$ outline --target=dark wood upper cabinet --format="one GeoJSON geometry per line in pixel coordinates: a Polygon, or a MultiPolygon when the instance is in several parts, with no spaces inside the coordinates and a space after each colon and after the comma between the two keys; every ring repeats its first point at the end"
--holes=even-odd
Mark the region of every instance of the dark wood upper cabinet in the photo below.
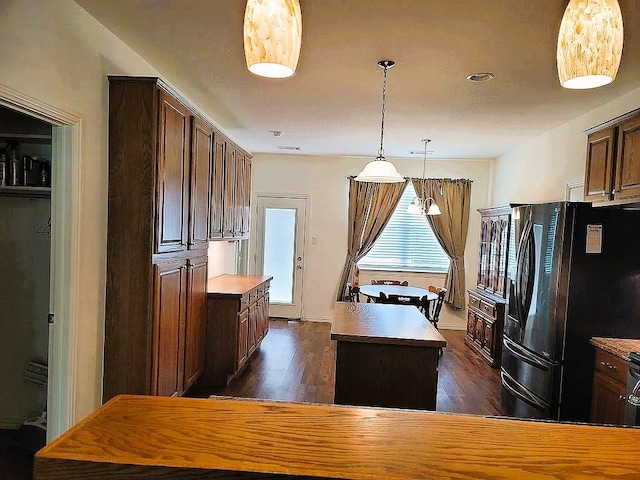
{"type": "Polygon", "coordinates": [[[157,180],[157,192],[156,253],[162,253],[185,250],[187,241],[187,230],[189,187],[189,144],[188,139],[189,115],[187,108],[166,92],[159,89],[160,115],[158,138],[157,180]]]}
{"type": "Polygon", "coordinates": [[[617,161],[615,179],[615,189],[614,198],[623,200],[626,199],[633,199],[637,202],[640,197],[640,116],[627,120],[618,127],[617,161]]]}
{"type": "Polygon", "coordinates": [[[210,194],[210,179],[213,145],[213,129],[197,117],[192,117],[191,141],[192,145],[191,149],[190,202],[189,227],[189,249],[204,249],[208,248],[209,228],[210,194]]]}
{"type": "Polygon", "coordinates": [[[225,155],[224,174],[225,182],[224,180],[223,211],[223,238],[230,239],[237,237],[235,219],[236,185],[236,147],[227,142],[225,155]]]}
{"type": "Polygon", "coordinates": [[[244,160],[243,189],[242,222],[241,237],[248,238],[250,230],[250,213],[251,191],[252,169],[252,162],[251,158],[245,155],[244,160]]]}
{"type": "Polygon", "coordinates": [[[213,158],[212,162],[211,183],[210,223],[209,239],[221,239],[223,234],[223,209],[224,193],[225,175],[224,171],[225,157],[225,149],[226,145],[225,140],[217,131],[214,135],[213,158]]]}
{"type": "Polygon", "coordinates": [[[640,201],[640,109],[609,121],[599,126],[588,130],[584,190],[584,200],[599,204],[620,204],[640,201]]]}
{"type": "Polygon", "coordinates": [[[237,238],[242,237],[242,226],[244,206],[244,180],[245,182],[244,172],[245,156],[243,152],[237,149],[236,148],[235,167],[235,184],[234,188],[235,196],[235,200],[233,206],[234,230],[233,236],[237,238]]]}

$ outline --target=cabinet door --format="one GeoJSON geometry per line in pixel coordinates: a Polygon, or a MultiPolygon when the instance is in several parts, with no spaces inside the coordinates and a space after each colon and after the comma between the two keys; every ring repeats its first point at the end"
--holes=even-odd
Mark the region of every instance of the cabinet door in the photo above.
{"type": "Polygon", "coordinates": [[[225,157],[225,140],[216,132],[214,135],[213,154],[211,177],[211,195],[210,218],[210,230],[209,235],[210,239],[222,238],[223,230],[223,211],[225,175],[224,171],[225,157]]]}
{"type": "Polygon", "coordinates": [[[251,185],[252,160],[247,156],[245,156],[244,161],[243,186],[243,200],[241,238],[249,238],[250,228],[249,224],[250,220],[251,185]]]}
{"type": "MultiPolygon", "coordinates": [[[[189,187],[188,166],[189,151],[188,134],[188,121],[189,117],[187,109],[175,99],[165,92],[160,90],[158,149],[156,188],[156,237],[155,248],[156,253],[178,251],[186,249],[189,187]]],[[[132,151],[131,161],[138,161],[132,151]]]]}
{"type": "Polygon", "coordinates": [[[615,138],[615,128],[613,127],[592,134],[588,136],[587,154],[585,171],[584,194],[585,201],[590,201],[594,202],[603,201],[607,201],[611,199],[613,172],[613,158],[615,138]]]}
{"type": "Polygon", "coordinates": [[[258,337],[258,316],[257,303],[250,304],[249,311],[248,338],[247,342],[248,346],[248,355],[251,355],[255,349],[258,337]]]}
{"type": "Polygon", "coordinates": [[[500,225],[499,234],[499,238],[497,246],[497,276],[494,289],[494,293],[499,296],[506,297],[507,271],[509,241],[510,225],[510,215],[501,215],[498,220],[500,225]]]}
{"type": "Polygon", "coordinates": [[[500,251],[499,247],[501,223],[497,217],[492,217],[489,221],[489,233],[488,270],[485,291],[494,292],[498,282],[498,267],[500,251]]]}
{"type": "Polygon", "coordinates": [[[476,315],[476,323],[474,340],[475,342],[478,346],[482,347],[484,343],[484,323],[482,318],[480,315],[476,315]]]}
{"type": "Polygon", "coordinates": [[[640,117],[636,117],[625,122],[618,127],[618,146],[616,154],[615,183],[615,188],[613,192],[614,199],[627,199],[640,197],[640,117]]]}
{"type": "Polygon", "coordinates": [[[477,287],[481,289],[485,289],[488,283],[489,248],[490,222],[490,218],[481,218],[481,232],[479,248],[478,276],[477,287]]]}
{"type": "Polygon", "coordinates": [[[237,315],[238,321],[238,335],[237,339],[238,343],[237,347],[236,370],[237,370],[243,366],[247,359],[248,353],[248,339],[249,309],[247,308],[237,315]]]}
{"type": "Polygon", "coordinates": [[[484,324],[484,338],[483,349],[490,357],[494,358],[494,345],[495,341],[494,336],[494,322],[491,320],[485,319],[484,324]]]}
{"type": "Polygon", "coordinates": [[[197,379],[204,369],[207,308],[207,294],[206,290],[207,280],[207,255],[188,260],[187,291],[187,308],[185,332],[184,379],[184,390],[188,389],[197,379]]]}
{"type": "Polygon", "coordinates": [[[591,415],[591,419],[592,423],[622,425],[624,422],[625,414],[626,392],[624,384],[617,382],[605,374],[595,371],[594,376],[591,415]]]}
{"type": "Polygon", "coordinates": [[[192,117],[191,142],[192,140],[191,150],[190,193],[189,238],[188,249],[206,249],[208,245],[209,231],[210,174],[212,155],[213,129],[196,117],[192,117]]]}
{"type": "Polygon", "coordinates": [[[223,212],[223,238],[233,238],[236,226],[235,221],[236,184],[236,147],[227,142],[226,146],[224,171],[225,171],[224,187],[223,212]]]}
{"type": "Polygon", "coordinates": [[[236,150],[236,160],[235,165],[236,167],[234,192],[235,190],[234,217],[234,237],[238,238],[241,237],[244,205],[244,162],[245,156],[243,152],[239,150],[236,150]]]}
{"type": "Polygon", "coordinates": [[[474,340],[475,336],[476,328],[476,317],[475,313],[471,310],[469,308],[468,312],[467,329],[466,333],[470,340],[474,340]]]}
{"type": "Polygon", "coordinates": [[[168,396],[180,395],[183,391],[184,351],[184,329],[186,290],[186,266],[184,260],[165,262],[154,265],[154,301],[153,348],[153,361],[151,385],[151,395],[168,396]]]}

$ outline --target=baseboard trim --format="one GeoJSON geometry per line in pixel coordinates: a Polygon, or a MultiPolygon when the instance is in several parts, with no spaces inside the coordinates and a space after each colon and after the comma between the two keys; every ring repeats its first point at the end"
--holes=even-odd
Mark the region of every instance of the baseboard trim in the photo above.
{"type": "Polygon", "coordinates": [[[301,320],[306,321],[314,322],[331,323],[332,319],[328,317],[316,317],[306,316],[301,320]]]}
{"type": "Polygon", "coordinates": [[[457,322],[453,322],[441,321],[439,322],[438,323],[438,329],[443,330],[451,330],[462,331],[466,330],[466,325],[462,325],[457,322]]]}

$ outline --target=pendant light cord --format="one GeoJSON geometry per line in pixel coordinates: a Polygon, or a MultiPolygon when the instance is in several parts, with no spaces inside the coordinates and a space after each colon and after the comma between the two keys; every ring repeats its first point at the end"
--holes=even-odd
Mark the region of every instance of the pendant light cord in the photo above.
{"type": "Polygon", "coordinates": [[[380,146],[377,159],[380,160],[385,160],[383,147],[384,127],[385,111],[386,99],[387,81],[387,77],[388,65],[383,67],[384,72],[383,83],[382,105],[381,114],[381,133],[380,146]]]}

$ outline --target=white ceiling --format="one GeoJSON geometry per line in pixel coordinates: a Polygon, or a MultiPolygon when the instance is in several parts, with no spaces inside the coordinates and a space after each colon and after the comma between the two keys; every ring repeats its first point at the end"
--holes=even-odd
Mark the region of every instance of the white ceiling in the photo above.
{"type": "Polygon", "coordinates": [[[408,157],[411,150],[423,151],[421,138],[432,138],[429,148],[434,158],[491,158],[622,95],[640,86],[640,15],[636,0],[620,0],[625,26],[625,44],[618,78],[610,86],[584,91],[565,90],[558,83],[555,56],[557,32],[567,0],[302,0],[303,29],[302,52],[295,77],[274,81],[249,74],[244,63],[242,28],[245,0],[76,0],[78,4],[157,68],[168,80],[209,114],[239,145],[254,153],[279,152],[277,145],[301,147],[297,153],[375,157],[379,146],[383,71],[376,65],[379,59],[393,59],[397,66],[389,71],[384,147],[387,157],[408,157]],[[492,71],[497,77],[489,83],[475,84],[465,80],[468,73],[492,71]],[[285,132],[281,138],[273,137],[271,129],[285,132]]]}

